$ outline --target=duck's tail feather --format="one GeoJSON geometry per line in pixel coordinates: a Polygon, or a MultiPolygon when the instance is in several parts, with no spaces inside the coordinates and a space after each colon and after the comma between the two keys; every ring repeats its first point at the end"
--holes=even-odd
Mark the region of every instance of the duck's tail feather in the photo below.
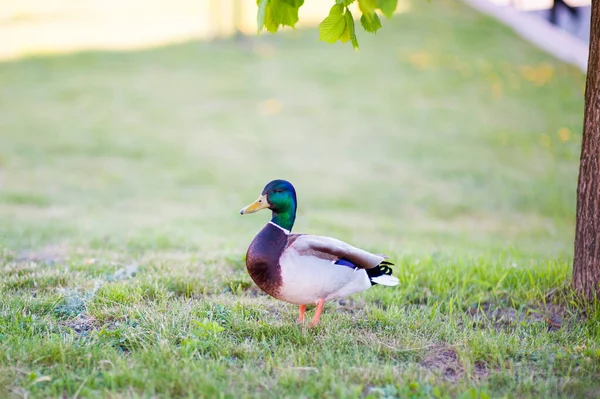
{"type": "Polygon", "coordinates": [[[392,270],[390,266],[393,266],[394,264],[390,262],[383,260],[379,265],[375,267],[370,269],[365,269],[368,275],[372,285],[378,284],[388,286],[395,286],[399,284],[399,281],[396,277],[392,276],[392,270]]]}

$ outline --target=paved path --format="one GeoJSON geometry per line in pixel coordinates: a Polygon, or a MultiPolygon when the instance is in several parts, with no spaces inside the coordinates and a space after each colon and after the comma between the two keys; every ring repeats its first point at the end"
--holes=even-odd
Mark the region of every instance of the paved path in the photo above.
{"type": "MultiPolygon", "coordinates": [[[[533,44],[565,62],[575,65],[584,72],[587,72],[588,45],[587,42],[571,34],[566,30],[557,27],[548,23],[547,19],[535,13],[530,13],[522,12],[508,6],[500,6],[492,3],[486,0],[462,0],[467,4],[485,14],[489,15],[510,27],[518,34],[533,44]]],[[[559,15],[559,22],[563,20],[563,15],[559,15]]]]}
{"type": "MultiPolygon", "coordinates": [[[[579,15],[578,18],[574,18],[564,7],[558,7],[557,16],[557,26],[588,44],[589,42],[591,6],[577,7],[579,15]]],[[[539,11],[531,11],[527,13],[547,20],[549,16],[549,10],[543,10],[539,11]]]]}

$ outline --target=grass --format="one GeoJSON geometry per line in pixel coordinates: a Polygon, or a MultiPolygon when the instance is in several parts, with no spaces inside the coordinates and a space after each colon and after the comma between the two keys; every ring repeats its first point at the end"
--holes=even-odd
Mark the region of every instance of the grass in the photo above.
{"type": "Polygon", "coordinates": [[[317,44],[315,28],[238,41],[196,42],[136,52],[83,52],[70,55],[29,57],[0,65],[0,393],[10,397],[366,397],[370,398],[491,397],[593,397],[600,387],[600,311],[575,309],[566,295],[546,295],[568,283],[572,253],[576,183],[582,118],[584,75],[527,45],[506,28],[454,1],[431,3],[414,1],[375,37],[361,36],[361,52],[355,55],[348,46],[317,44]],[[288,178],[298,189],[300,210],[295,230],[333,236],[370,250],[390,254],[401,285],[395,288],[378,287],[339,303],[327,304],[320,326],[313,330],[295,325],[296,308],[265,296],[253,285],[244,268],[244,253],[249,243],[268,218],[266,213],[241,217],[237,211],[255,198],[272,178],[288,178]]]}

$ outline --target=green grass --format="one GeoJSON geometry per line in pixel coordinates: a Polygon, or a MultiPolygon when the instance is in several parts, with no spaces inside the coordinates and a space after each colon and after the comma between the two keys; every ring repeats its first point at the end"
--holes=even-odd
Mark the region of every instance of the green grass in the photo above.
{"type": "Polygon", "coordinates": [[[0,391],[3,397],[340,397],[398,398],[461,397],[592,397],[600,388],[599,310],[578,311],[564,295],[546,295],[569,282],[578,160],[581,138],[584,76],[526,44],[506,28],[453,1],[432,3],[413,1],[410,10],[390,20],[376,37],[361,35],[361,53],[354,54],[349,45],[318,44],[316,28],[234,42],[191,43],[137,52],[97,52],[35,57],[0,64],[0,368],[0,391]],[[377,287],[340,303],[327,304],[320,327],[312,330],[295,325],[297,308],[264,296],[252,283],[244,267],[245,249],[269,216],[265,213],[241,217],[238,209],[255,199],[269,179],[287,178],[299,192],[297,231],[333,236],[372,251],[390,254],[401,286],[394,288],[377,287]]]}

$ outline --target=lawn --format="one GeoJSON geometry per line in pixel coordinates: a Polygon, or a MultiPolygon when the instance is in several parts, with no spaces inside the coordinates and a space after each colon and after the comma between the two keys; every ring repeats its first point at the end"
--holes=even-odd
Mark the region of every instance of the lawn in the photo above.
{"type": "Polygon", "coordinates": [[[319,44],[315,27],[230,41],[193,42],[140,51],[116,52],[102,51],[32,57],[0,63],[0,391],[1,397],[146,397],[303,398],[594,397],[600,388],[600,310],[577,311],[561,290],[569,281],[574,231],[575,196],[582,125],[584,75],[532,47],[506,28],[455,1],[412,1],[375,36],[361,35],[359,54],[346,45],[319,44]],[[332,236],[371,251],[390,255],[399,287],[377,287],[339,303],[328,303],[317,329],[296,326],[297,308],[261,294],[246,273],[244,259],[247,246],[269,217],[265,212],[241,217],[238,210],[255,199],[268,181],[279,177],[292,181],[299,194],[299,213],[294,231],[332,236]]]}

